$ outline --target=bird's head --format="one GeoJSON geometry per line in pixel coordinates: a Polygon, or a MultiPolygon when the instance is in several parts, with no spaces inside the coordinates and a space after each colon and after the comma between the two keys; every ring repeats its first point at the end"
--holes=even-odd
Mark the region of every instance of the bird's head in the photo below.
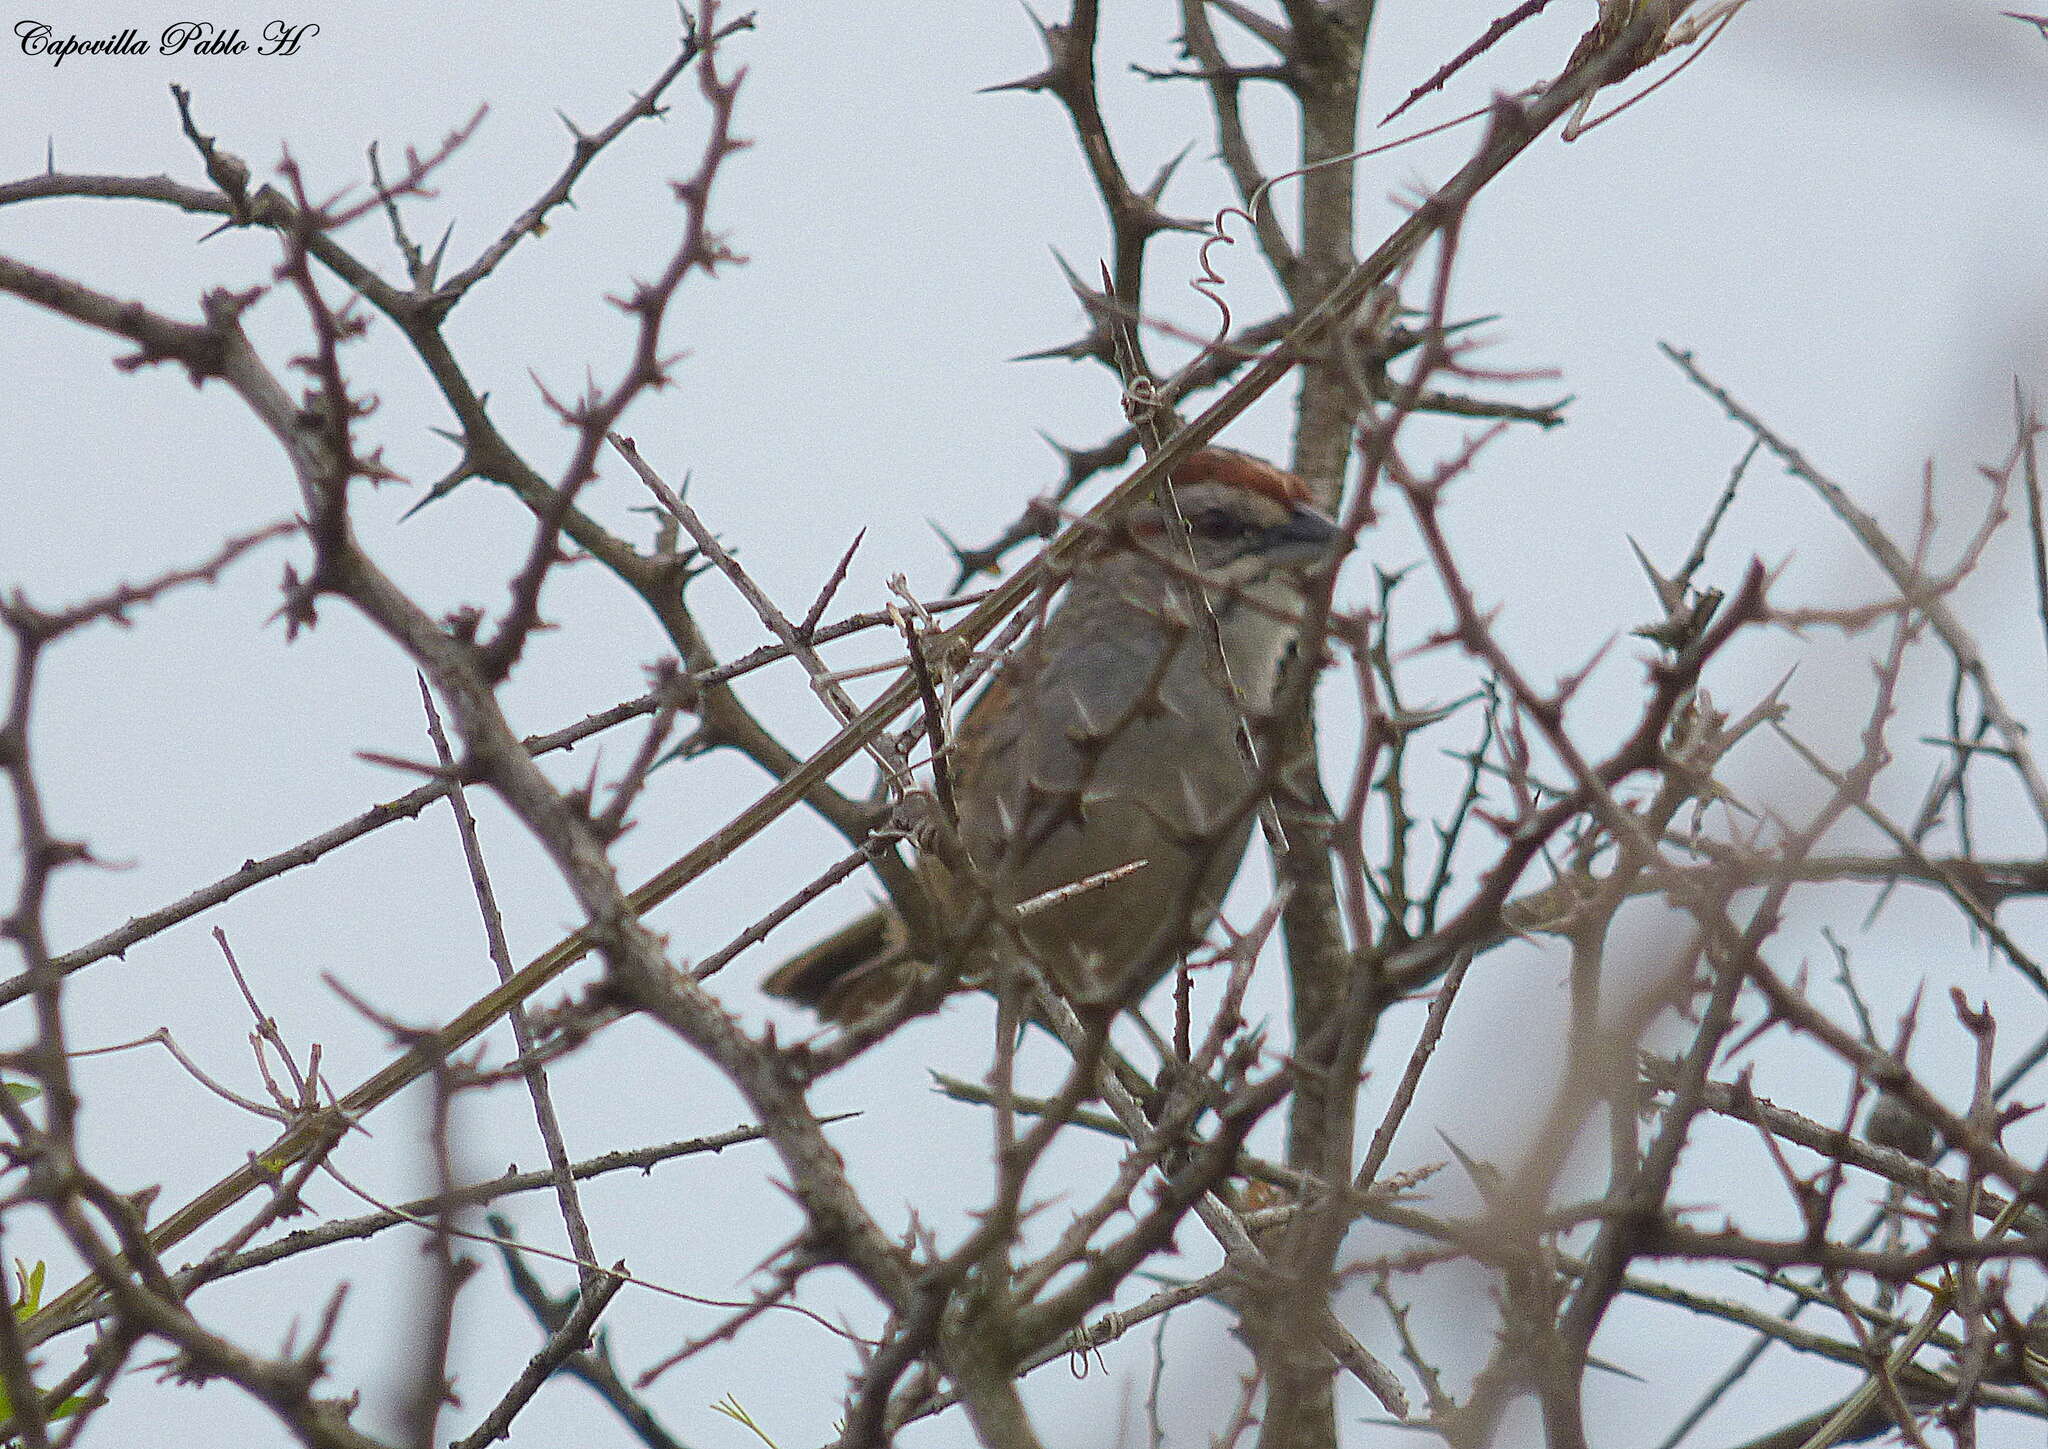
{"type": "MultiPolygon", "coordinates": [[[[1342,532],[1334,521],[1314,506],[1307,483],[1292,473],[1235,450],[1212,447],[1193,452],[1171,475],[1172,503],[1184,522],[1195,565],[1206,578],[1230,588],[1250,589],[1277,575],[1300,575],[1328,560],[1342,532]]],[[[1126,521],[1131,536],[1147,549],[1174,557],[1178,533],[1159,501],[1145,500],[1133,508],[1126,521]]]]}

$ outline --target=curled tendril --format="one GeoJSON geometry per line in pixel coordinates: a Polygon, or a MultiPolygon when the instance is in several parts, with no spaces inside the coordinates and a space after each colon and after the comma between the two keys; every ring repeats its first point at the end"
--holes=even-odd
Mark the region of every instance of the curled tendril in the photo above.
{"type": "Polygon", "coordinates": [[[1107,1373],[1107,1365],[1102,1358],[1099,1345],[1122,1335],[1126,1326],[1124,1315],[1113,1311],[1106,1314],[1100,1324],[1092,1328],[1087,1325],[1078,1326],[1068,1336],[1069,1371],[1075,1379],[1085,1379],[1091,1371],[1091,1359],[1107,1373]]]}
{"type": "MultiPolygon", "coordinates": [[[[1266,204],[1270,192],[1279,184],[1331,166],[1352,163],[1426,138],[1489,115],[1493,107],[1488,105],[1389,142],[1318,160],[1282,173],[1259,183],[1245,206],[1227,206],[1215,213],[1197,254],[1199,275],[1190,280],[1190,287],[1212,302],[1220,312],[1219,328],[1204,353],[1216,351],[1227,339],[1234,315],[1220,292],[1227,280],[1216,270],[1211,251],[1218,246],[1235,246],[1238,239],[1227,232],[1227,220],[1240,217],[1248,227],[1256,229],[1259,208],[1266,204]]],[[[1514,99],[1523,100],[1533,98],[1540,88],[1532,88],[1514,99]]]]}
{"type": "MultiPolygon", "coordinates": [[[[1218,211],[1212,220],[1208,234],[1203,240],[1196,257],[1200,274],[1191,280],[1190,286],[1219,308],[1220,318],[1217,332],[1206,350],[1212,351],[1221,346],[1231,330],[1232,312],[1219,290],[1226,282],[1211,260],[1211,249],[1217,246],[1235,246],[1236,239],[1228,235],[1224,223],[1232,216],[1243,218],[1248,227],[1255,227],[1256,219],[1251,209],[1229,206],[1218,211]]],[[[1256,208],[1272,181],[1262,183],[1254,194],[1252,205],[1256,208]]]]}
{"type": "Polygon", "coordinates": [[[1128,421],[1136,425],[1156,413],[1162,404],[1163,398],[1160,387],[1148,376],[1138,372],[1124,385],[1122,407],[1128,421]]]}
{"type": "MultiPolygon", "coordinates": [[[[1227,206],[1216,212],[1196,257],[1199,273],[1189,285],[1217,307],[1221,318],[1216,335],[1204,351],[1205,356],[1221,347],[1227,338],[1234,317],[1220,290],[1227,284],[1214,265],[1211,252],[1218,246],[1236,246],[1237,239],[1229,234],[1225,223],[1235,216],[1255,231],[1259,209],[1276,185],[1328,166],[1357,162],[1488,116],[1494,107],[1490,104],[1394,140],[1310,163],[1262,181],[1244,206],[1227,206]]],[[[1748,0],[1718,0],[1685,26],[1672,28],[1659,52],[1659,57],[1682,46],[1695,45],[1693,53],[1643,91],[1589,122],[1584,120],[1587,98],[1565,129],[1563,138],[1569,141],[1611,119],[1654,92],[1692,64],[1725,31],[1748,0]]],[[[1510,98],[1522,104],[1539,96],[1546,87],[1539,83],[1510,98]]]]}

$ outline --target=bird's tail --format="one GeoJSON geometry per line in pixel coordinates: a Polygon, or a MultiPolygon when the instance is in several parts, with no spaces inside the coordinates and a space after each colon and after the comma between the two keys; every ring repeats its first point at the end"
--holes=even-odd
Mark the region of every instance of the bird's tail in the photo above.
{"type": "Polygon", "coordinates": [[[898,913],[886,907],[876,907],[779,966],[762,981],[762,989],[769,994],[806,1005],[831,1022],[846,1023],[867,1015],[894,999],[924,966],[910,951],[907,931],[898,913]]]}

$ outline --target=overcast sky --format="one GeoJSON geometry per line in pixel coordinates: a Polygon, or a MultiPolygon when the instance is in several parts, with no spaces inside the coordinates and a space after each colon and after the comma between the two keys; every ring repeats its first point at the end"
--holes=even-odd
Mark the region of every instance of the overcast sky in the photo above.
{"type": "MultiPolygon", "coordinates": [[[[1457,492],[1450,526],[1532,676],[1573,669],[1652,606],[1627,542],[1677,561],[1746,441],[1655,349],[1681,346],[1886,519],[1910,521],[1926,463],[1959,517],[2010,440],[2011,381],[2039,389],[2048,316],[2048,42],[1986,0],[1756,0],[1700,63],[1622,118],[1569,145],[1546,138],[1489,190],[1467,224],[1454,310],[1495,315],[1487,365],[1555,374],[1507,390],[1527,402],[1573,395],[1567,427],[1510,433],[1457,492]]],[[[769,4],[724,57],[748,68],[735,126],[754,143],[721,174],[713,215],[748,264],[686,285],[671,316],[677,386],[640,404],[625,427],[784,604],[801,609],[858,529],[869,530],[840,606],[874,608],[895,572],[935,595],[949,578],[934,522],[965,542],[989,538],[1058,473],[1038,432],[1085,445],[1118,426],[1114,387],[1092,366],[1005,359],[1071,339],[1083,324],[1052,254],[1093,273],[1104,231],[1063,115],[1048,97],[977,92],[1043,64],[1033,26],[1016,3],[769,4]]],[[[199,125],[268,179],[287,146],[317,195],[363,185],[371,142],[387,163],[490,110],[410,221],[465,263],[560,169],[569,139],[557,112],[594,129],[662,68],[677,34],[669,3],[332,5],[293,57],[30,57],[0,29],[0,179],[43,170],[202,178],[167,87],[189,87],[199,125]]],[[[62,949],[413,786],[358,752],[424,756],[415,682],[403,658],[339,606],[291,645],[271,616],[290,544],[61,650],[49,661],[37,740],[54,828],[125,868],[64,876],[51,915],[62,949]]],[[[278,452],[223,388],[109,365],[126,349],[10,299],[0,300],[0,585],[53,605],[204,557],[225,536],[293,513],[297,494],[278,452]]],[[[386,1060],[388,1044],[320,983],[328,971],[395,1016],[428,1023],[475,997],[490,979],[447,817],[430,811],[79,976],[70,996],[78,1045],[117,1043],[166,1025],[211,1072],[254,1092],[246,1015],[207,932],[224,927],[267,1010],[345,1086],[386,1060]]],[[[687,76],[664,123],[635,129],[461,310],[451,335],[503,427],[545,470],[570,444],[537,395],[617,376],[629,334],[610,298],[662,264],[679,225],[665,182],[695,167],[705,113],[687,76]]],[[[381,323],[348,359],[380,405],[368,429],[407,484],[358,494],[358,524],[383,561],[432,609],[500,605],[526,531],[511,498],[477,482],[401,525],[398,518],[455,458],[424,376],[381,323]]],[[[985,1179],[979,1118],[930,1094],[924,1069],[982,1070],[990,1015],[963,1001],[820,1090],[820,1107],[865,1110],[838,1132],[892,1228],[918,1210],[949,1229],[985,1179]]],[[[744,1297],[746,1272],[796,1225],[757,1145],[594,1186],[601,1254],[693,1294],[744,1297]]],[[[141,203],[47,201],[0,210],[0,251],[190,318],[204,289],[266,281],[276,245],[141,203]]],[[[1438,1125],[1475,1151],[1509,1156],[1550,1068],[1542,1044],[1561,992],[1554,961],[1506,950],[1402,1145],[1402,1163],[1442,1157],[1438,1125]]],[[[178,1203],[270,1137],[152,1050],[83,1062],[90,1147],[178,1203]]],[[[782,1314],[660,1382],[649,1400],[692,1445],[750,1442],[708,1404],[732,1393],[786,1446],[828,1438],[851,1353],[816,1325],[782,1314]]],[[[578,1155],[732,1127],[738,1100],[658,1032],[627,1022],[561,1067],[559,1096],[578,1155]]],[[[506,693],[515,729],[551,730],[640,690],[660,638],[589,566],[556,577],[543,635],[506,693]]],[[[198,1302],[268,1345],[336,1279],[357,1281],[337,1353],[341,1383],[386,1380],[407,1353],[392,1295],[419,1271],[415,1245],[392,1238],[209,1290],[198,1302]]],[[[1226,203],[1198,90],[1143,82],[1125,64],[1172,65],[1172,5],[1107,4],[1102,85],[1127,169],[1144,177],[1193,140],[1166,209],[1199,217],[1226,203]]],[[[1761,468],[1716,549],[1717,582],[1761,553],[1795,602],[1850,602],[1873,587],[1849,542],[1799,485],[1761,468]]],[[[845,848],[825,827],[791,816],[655,918],[681,958],[705,955],[845,848]]],[[[692,845],[765,786],[745,761],[718,759],[662,772],[616,856],[635,881],[692,845]]],[[[281,1432],[231,1394],[158,1387],[137,1375],[102,1417],[94,1443],[280,1442],[281,1432]]],[[[1487,25],[1502,0],[1386,0],[1367,78],[1373,119],[1487,25]]],[[[1529,25],[1395,128],[1444,119],[1558,70],[1594,7],[1570,0],[1529,25]]],[[[503,813],[480,801],[519,960],[574,923],[569,899],[503,813]]],[[[1471,128],[1364,162],[1357,187],[1367,243],[1470,151],[1471,128]]],[[[1136,1344],[1094,1383],[1049,1386],[1048,1441],[1105,1445],[1150,1349],[1136,1344]]],[[[1596,1380],[1594,1441],[1621,1444],[1672,1412],[1666,1351],[1601,1343],[1660,1387],[1596,1380]]],[[[379,1194],[419,1191],[419,1101],[402,1099],[337,1159],[379,1194]]],[[[636,1370],[715,1322],[714,1311],[627,1291],[609,1315],[622,1364],[636,1370]]],[[[1238,1371],[1216,1314],[1192,1311],[1171,1341],[1193,1368],[1177,1382],[1189,1425],[1213,1423],[1238,1371]]],[[[510,1306],[459,1345],[469,1412],[489,1402],[538,1337],[510,1306]]],[[[508,1090],[466,1112],[466,1168],[538,1161],[523,1103],[508,1090]]],[[[41,11],[61,34],[158,33],[197,12],[159,0],[96,0],[41,11]]],[[[515,1443],[612,1442],[591,1396],[556,1384],[523,1419],[515,1443]]],[[[2018,555],[1995,555],[1976,594],[1994,651],[2031,631],[2018,555]]],[[[829,722],[794,676],[763,679],[749,694],[800,745],[825,739],[829,722]]],[[[692,595],[729,656],[763,642],[750,616],[710,579],[692,595]]],[[[1810,656],[1797,687],[1810,705],[1862,678],[1864,645],[1810,656]]],[[[1291,433],[1284,387],[1225,439],[1282,458],[1291,433]]],[[[250,325],[275,368],[303,344],[293,307],[268,298],[250,325]]],[[[1272,304],[1256,258],[1242,246],[1223,259],[1241,319],[1272,304]]],[[[626,470],[607,464],[592,509],[645,540],[626,470]]],[[[1732,663],[1725,688],[1761,694],[1792,654],[1761,645],[1732,663]]],[[[1627,700],[1641,677],[1625,647],[1589,686],[1588,709],[1627,700]]],[[[857,881],[787,928],[791,945],[859,908],[857,881]]],[[[254,40],[280,12],[223,0],[203,16],[254,40]]],[[[727,995],[750,1018],[774,1016],[747,985],[777,954],[736,965],[727,995]]],[[[1369,544],[1371,562],[1396,569],[1416,554],[1397,521],[1369,544]]],[[[1258,101],[1268,165],[1289,164],[1283,109],[1258,101]]],[[[1208,304],[1168,279],[1154,303],[1200,329],[1208,304]]],[[[539,1197],[517,1205],[523,1232],[552,1243],[560,1231],[539,1197]]],[[[347,239],[380,267],[395,256],[375,218],[347,239]]],[[[67,1272],[57,1245],[12,1236],[5,1250],[67,1272]]],[[[1162,243],[1154,276],[1192,272],[1192,242],[1162,243]]],[[[1440,1347],[1454,1371],[1489,1351],[1479,1331],[1440,1347]]],[[[1913,936],[1911,913],[1890,919],[1900,956],[1950,947],[1913,936]]],[[[1669,1352],[1721,1362],[1668,1314],[1669,1352]]],[[[1716,1440],[1768,1421],[1769,1404],[1730,1411],[1716,1440]]],[[[1895,1013],[1918,977],[1908,964],[1878,995],[1895,1013]]],[[[361,1209],[331,1182],[312,1194],[322,1213],[361,1209]]],[[[940,1422],[905,1443],[964,1443],[964,1426],[940,1422]]],[[[1354,1443],[1411,1443],[1401,1431],[1358,1429],[1354,1443]]],[[[2038,667],[2015,702],[2039,717],[2038,667]]],[[[502,1299],[494,1264],[471,1292],[502,1299]]]]}

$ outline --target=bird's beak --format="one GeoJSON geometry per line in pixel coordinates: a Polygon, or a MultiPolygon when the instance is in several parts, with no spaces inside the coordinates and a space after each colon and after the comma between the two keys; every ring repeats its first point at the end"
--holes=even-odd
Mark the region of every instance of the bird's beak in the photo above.
{"type": "Polygon", "coordinates": [[[1306,566],[1321,562],[1327,557],[1342,531],[1336,522],[1320,511],[1304,504],[1295,504],[1287,519],[1267,530],[1262,540],[1261,552],[1280,566],[1306,566]]]}

